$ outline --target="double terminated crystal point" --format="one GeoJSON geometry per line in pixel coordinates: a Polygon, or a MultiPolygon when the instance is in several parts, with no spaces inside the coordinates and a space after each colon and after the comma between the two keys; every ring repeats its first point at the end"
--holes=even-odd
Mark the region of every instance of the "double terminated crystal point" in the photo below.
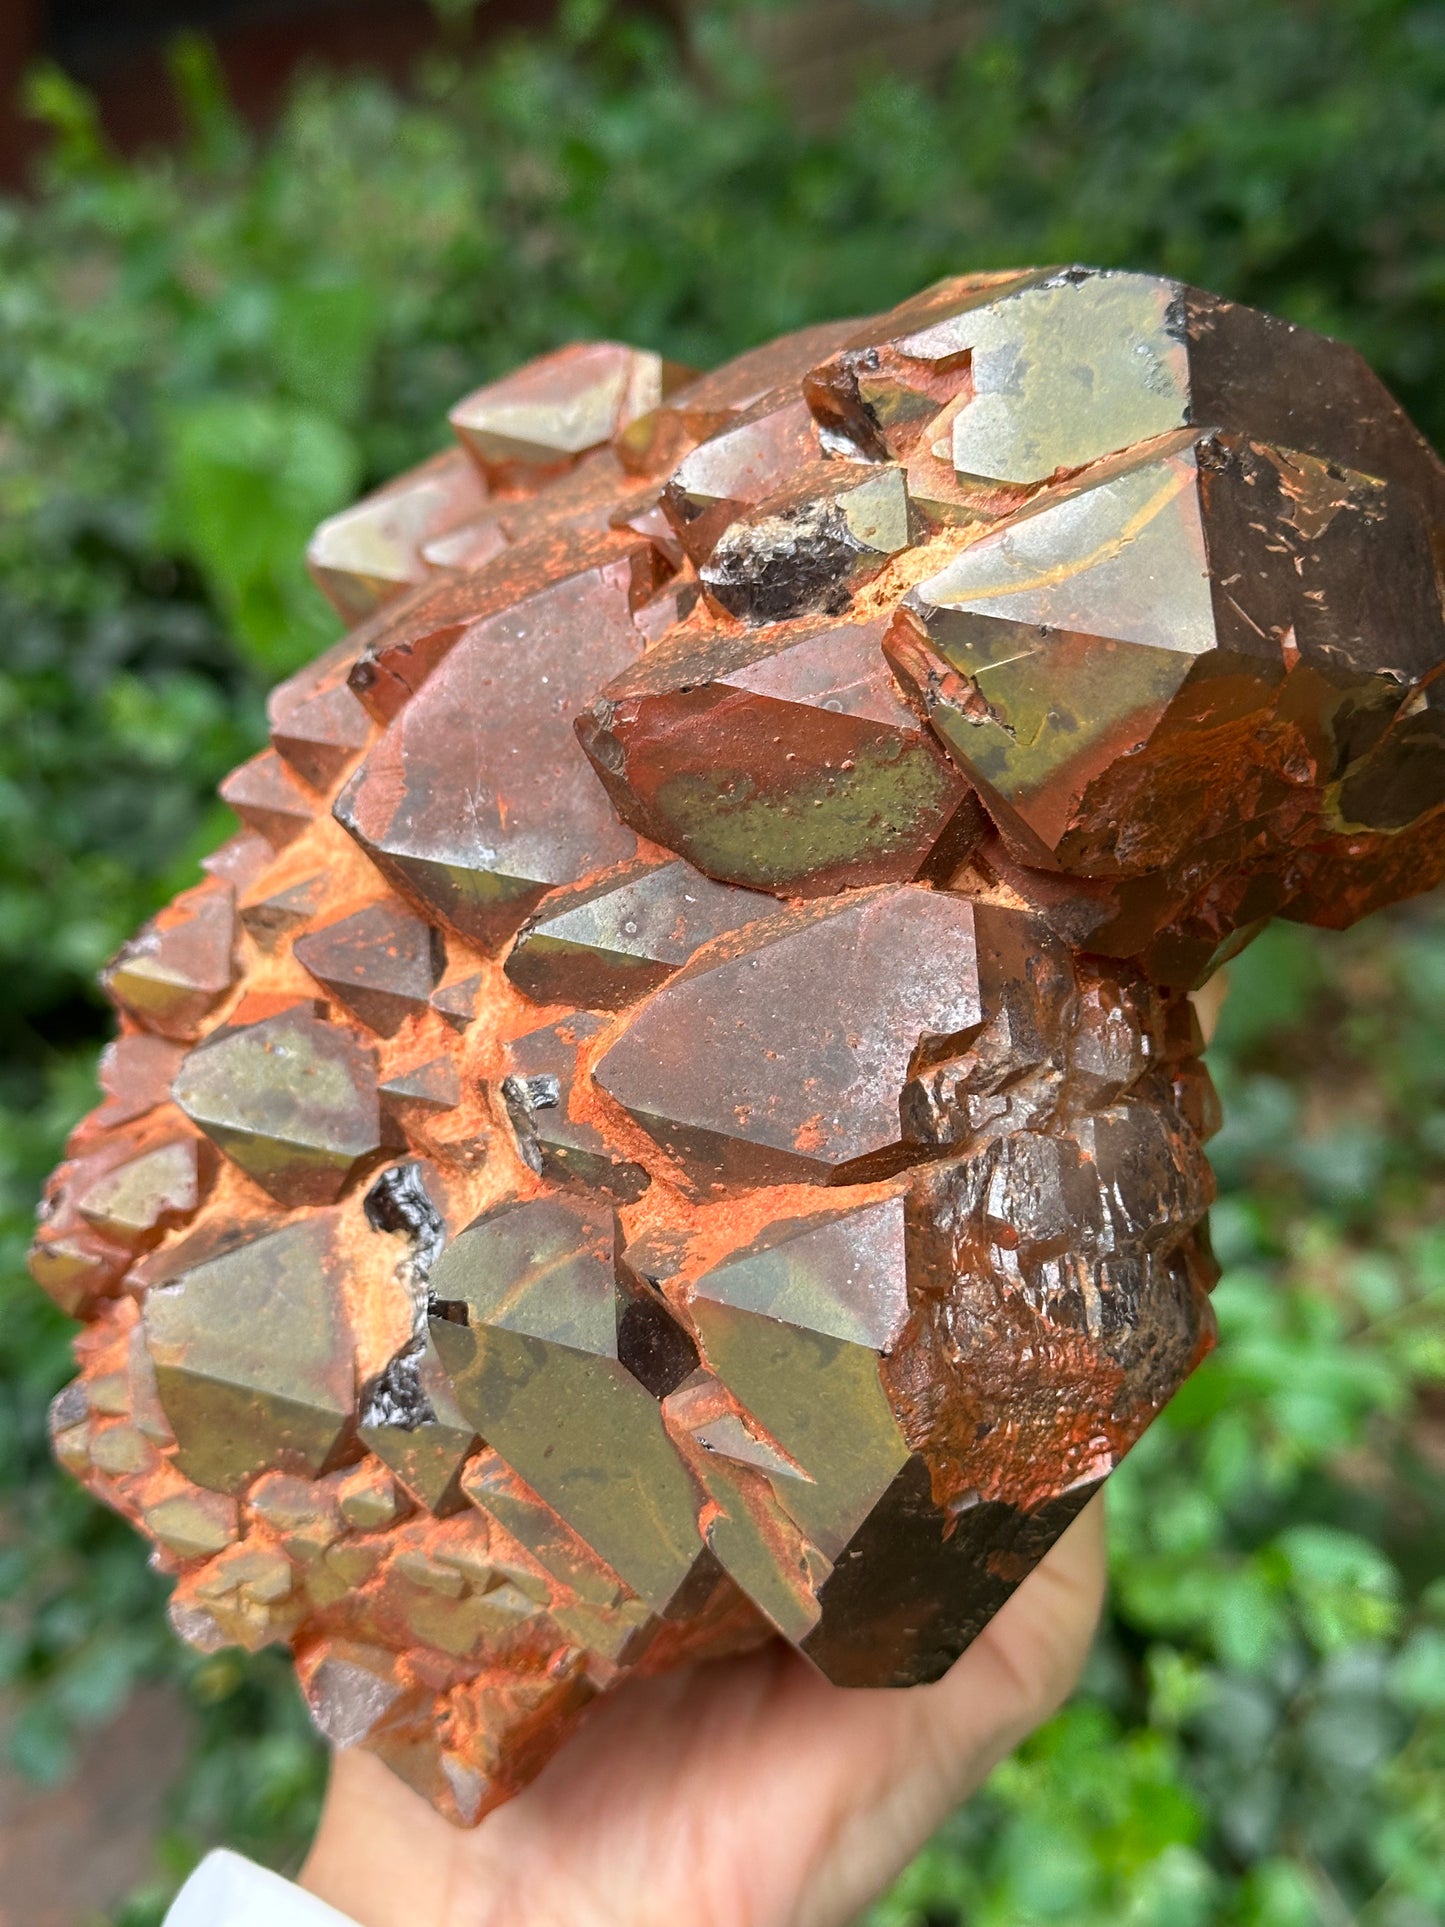
{"type": "Polygon", "coordinates": [[[1438,578],[1445,472],[1353,352],[1270,318],[1151,277],[1067,270],[950,280],[881,318],[804,330],[700,378],[614,343],[562,349],[457,406],[458,445],[320,529],[311,563],[353,632],[271,698],[272,745],[224,786],[246,828],[108,970],[122,1031],[101,1068],[106,1093],[50,1187],[34,1254],[35,1276],[80,1318],[80,1374],[53,1412],[61,1460],[154,1539],[180,1631],[204,1647],[289,1641],[317,1722],[336,1744],[369,1746],[452,1818],[470,1823],[536,1773],[592,1699],[626,1677],[785,1636],[841,1684],[905,1684],[937,1677],[1024,1577],[1211,1344],[1204,1143],[1216,1116],[1187,992],[1274,914],[1338,925],[1445,875],[1445,649],[1438,578]]]}

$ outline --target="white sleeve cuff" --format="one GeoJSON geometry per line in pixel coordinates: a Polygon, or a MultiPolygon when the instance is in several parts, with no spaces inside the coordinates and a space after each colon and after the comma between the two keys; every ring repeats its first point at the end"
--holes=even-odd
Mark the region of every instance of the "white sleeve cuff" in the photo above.
{"type": "Polygon", "coordinates": [[[349,1918],[275,1874],[228,1850],[217,1850],[208,1855],[185,1883],[165,1918],[164,1927],[356,1927],[349,1918]]]}

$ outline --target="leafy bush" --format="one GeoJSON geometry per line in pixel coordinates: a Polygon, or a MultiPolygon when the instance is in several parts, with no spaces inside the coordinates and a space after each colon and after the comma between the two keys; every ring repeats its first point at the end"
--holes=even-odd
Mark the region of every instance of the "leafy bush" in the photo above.
{"type": "MultiPolygon", "coordinates": [[[[108,1716],[140,1675],[169,1674],[196,1707],[197,1741],[154,1886],[123,1917],[140,1927],[203,1844],[220,1835],[286,1864],[313,1815],[321,1764],[279,1661],[185,1656],[168,1640],[139,1545],[53,1472],[43,1446],[43,1403],[66,1372],[69,1328],[22,1275],[33,1193],[88,1094],[104,1014],[90,985],[96,966],[225,830],[213,782],[260,740],[262,689],[332,633],[298,560],[309,527],[358,489],[435,447],[446,404],[475,381],[575,333],[620,334],[702,364],[791,325],[885,303],[959,268],[1072,258],[1166,269],[1357,340],[1436,437],[1445,429],[1445,12],[1403,0],[992,1],[957,68],[931,92],[875,74],[833,132],[801,132],[747,54],[745,7],[707,16],[688,64],[655,31],[573,3],[553,40],[428,69],[408,96],[367,80],[307,79],[275,133],[258,142],[233,119],[203,46],[181,43],[173,67],[193,130],[185,152],[124,165],[107,152],[87,100],[54,71],[33,77],[30,100],[55,137],[35,198],[0,207],[0,1423],[0,1688],[17,1708],[8,1745],[30,1773],[63,1776],[76,1730],[108,1716]]],[[[1114,1481],[1115,1604],[1083,1694],[951,1825],[875,1912],[878,1927],[929,1923],[1426,1927],[1445,1913],[1445,1594],[1439,1473],[1445,1449],[1445,918],[1429,907],[1332,941],[1281,926],[1240,959],[1215,1058],[1231,1121],[1218,1143],[1221,1347],[1114,1481]]]]}

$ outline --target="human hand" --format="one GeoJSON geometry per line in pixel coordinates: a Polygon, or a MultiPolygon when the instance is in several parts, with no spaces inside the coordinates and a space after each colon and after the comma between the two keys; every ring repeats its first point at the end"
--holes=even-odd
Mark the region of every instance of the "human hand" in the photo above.
{"type": "Polygon", "coordinates": [[[1105,1588],[1102,1501],[1096,1498],[941,1682],[907,1690],[845,1690],[831,1686],[781,1642],[742,1657],[629,1684],[602,1702],[531,1786],[468,1833],[453,1828],[371,1756],[360,1750],[337,1754],[322,1820],[301,1884],[366,1927],[735,1927],[843,1927],[900,1870],[939,1823],[1073,1688],[1087,1652],[1105,1588]]]}

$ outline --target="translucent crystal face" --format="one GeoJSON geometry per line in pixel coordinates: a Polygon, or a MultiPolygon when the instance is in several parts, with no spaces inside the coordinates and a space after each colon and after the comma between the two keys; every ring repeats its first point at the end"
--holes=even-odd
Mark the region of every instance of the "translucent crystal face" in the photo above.
{"type": "Polygon", "coordinates": [[[644,1670],[785,1636],[840,1684],[905,1684],[937,1677],[1018,1584],[1211,1344],[1204,1142],[1217,1119],[1188,992],[1275,913],[1336,925],[1445,876],[1445,755],[1436,674],[1445,657],[1436,563],[1445,475],[1351,350],[1152,277],[1065,270],[954,279],[885,315],[787,336],[702,378],[617,343],[561,349],[457,405],[457,445],[321,528],[310,560],[353,632],[271,697],[272,745],[222,786],[245,828],[108,969],[122,1030],[101,1068],[106,1092],[52,1183],[32,1259],[39,1282],[81,1319],[80,1374],[52,1415],[61,1460],[154,1539],[181,1633],[204,1646],[290,1641],[318,1724],[337,1744],[370,1746],[454,1819],[471,1822],[533,1776],[595,1695],[644,1670]]]}

